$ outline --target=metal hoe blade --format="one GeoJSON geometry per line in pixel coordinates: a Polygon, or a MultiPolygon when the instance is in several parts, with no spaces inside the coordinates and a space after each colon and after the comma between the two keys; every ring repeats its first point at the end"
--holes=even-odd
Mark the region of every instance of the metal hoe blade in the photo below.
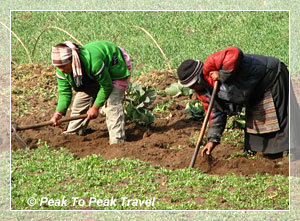
{"type": "Polygon", "coordinates": [[[12,135],[17,142],[24,148],[28,147],[24,140],[17,134],[16,129],[17,126],[16,125],[12,125],[12,129],[13,129],[12,135]]]}

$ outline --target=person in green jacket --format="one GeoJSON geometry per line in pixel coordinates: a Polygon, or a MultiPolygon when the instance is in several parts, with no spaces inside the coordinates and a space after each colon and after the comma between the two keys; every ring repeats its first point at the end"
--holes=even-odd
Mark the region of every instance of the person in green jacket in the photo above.
{"type": "Polygon", "coordinates": [[[106,122],[109,133],[109,140],[110,144],[121,143],[125,142],[125,119],[123,106],[124,94],[129,84],[131,71],[130,56],[120,47],[118,47],[111,42],[107,41],[97,41],[81,46],[79,46],[69,41],[52,46],[52,62],[56,69],[59,97],[56,111],[51,119],[54,125],[58,125],[58,121],[66,112],[72,101],[72,88],[76,91],[71,110],[71,116],[87,113],[88,117],[85,119],[81,119],[70,122],[67,129],[64,133],[84,135],[90,119],[96,119],[99,113],[99,108],[102,107],[100,112],[106,114],[106,122]]]}

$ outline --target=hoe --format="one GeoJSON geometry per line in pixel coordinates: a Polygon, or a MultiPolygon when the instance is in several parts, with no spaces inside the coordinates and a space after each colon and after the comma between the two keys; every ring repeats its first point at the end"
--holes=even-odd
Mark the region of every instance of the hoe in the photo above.
{"type": "MultiPolygon", "coordinates": [[[[16,140],[23,148],[27,147],[27,145],[24,141],[17,133],[17,131],[25,130],[29,129],[33,129],[45,126],[53,125],[53,122],[51,121],[48,121],[40,123],[36,124],[23,126],[17,126],[16,124],[12,125],[12,135],[16,140]]],[[[73,120],[82,119],[87,117],[87,114],[83,114],[81,115],[69,117],[64,118],[58,121],[58,123],[68,122],[73,120]]]]}
{"type": "MultiPolygon", "coordinates": [[[[218,85],[218,81],[215,81],[215,82],[214,86],[210,103],[206,114],[204,119],[200,133],[198,139],[197,143],[192,159],[190,163],[189,168],[193,168],[194,165],[198,154],[203,137],[208,123],[209,118],[213,105],[215,98],[218,85]]],[[[211,157],[211,156],[208,156],[209,161],[210,163],[211,157]]]]}

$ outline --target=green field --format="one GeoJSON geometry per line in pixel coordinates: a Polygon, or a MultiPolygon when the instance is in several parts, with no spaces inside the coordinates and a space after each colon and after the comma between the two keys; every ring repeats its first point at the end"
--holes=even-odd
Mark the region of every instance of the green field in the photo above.
{"type": "Polygon", "coordinates": [[[283,176],[257,175],[246,177],[229,174],[225,176],[216,176],[208,175],[196,169],[180,169],[173,171],[136,160],[123,159],[105,160],[100,156],[94,155],[79,159],[65,149],[55,150],[42,142],[36,150],[19,150],[12,153],[12,208],[17,209],[66,209],[133,210],[147,209],[154,210],[210,210],[220,208],[227,209],[257,209],[261,210],[288,209],[289,200],[286,196],[289,190],[288,179],[283,176]],[[66,198],[66,205],[56,204],[48,204],[42,197],[58,200],[66,198]],[[116,200],[115,204],[105,205],[105,202],[97,204],[93,196],[103,200],[112,198],[116,200]],[[138,205],[134,200],[152,200],[151,204],[138,205]],[[35,197],[37,205],[29,206],[27,199],[35,197]],[[85,200],[84,204],[80,204],[78,200],[85,200]],[[126,200],[121,197],[126,197],[132,201],[126,200]]]}
{"type": "MultiPolygon", "coordinates": [[[[132,26],[137,26],[143,28],[149,32],[161,47],[169,61],[172,68],[176,69],[183,60],[191,58],[205,60],[207,56],[216,51],[221,50],[229,46],[238,46],[246,53],[254,53],[277,57],[289,66],[289,12],[261,12],[241,11],[237,12],[223,11],[218,12],[212,11],[207,12],[203,11],[147,12],[73,12],[28,12],[12,12],[12,19],[11,28],[22,40],[31,54],[36,48],[32,57],[33,63],[46,64],[51,64],[51,47],[66,40],[72,40],[67,34],[54,28],[45,31],[46,27],[55,26],[63,29],[71,34],[83,44],[98,40],[109,40],[122,47],[131,55],[134,76],[154,70],[167,70],[168,66],[162,55],[151,39],[140,29],[132,26]],[[41,33],[41,37],[37,40],[41,33]]],[[[12,37],[12,59],[14,64],[29,63],[28,58],[21,44],[17,42],[16,38],[12,37]]]]}
{"type": "MultiPolygon", "coordinates": [[[[79,159],[64,149],[54,150],[42,141],[38,148],[33,150],[18,150],[12,152],[12,209],[34,209],[38,210],[53,209],[105,209],[120,210],[149,209],[147,205],[124,207],[118,203],[114,206],[103,207],[95,205],[73,206],[29,206],[27,200],[33,196],[38,202],[42,196],[54,199],[61,199],[65,196],[69,202],[73,196],[86,200],[95,195],[101,199],[120,198],[124,196],[134,199],[144,200],[156,198],[156,204],[150,209],[159,210],[200,210],[231,209],[235,210],[246,209],[272,210],[276,209],[287,210],[289,205],[289,194],[288,177],[281,176],[257,175],[246,177],[229,174],[223,177],[207,175],[196,169],[188,169],[171,171],[157,166],[152,166],[148,163],[135,160],[123,159],[109,161],[95,155],[79,159]]],[[[51,61],[50,51],[53,45],[71,39],[67,34],[54,28],[44,31],[47,27],[56,26],[67,31],[84,44],[96,40],[109,40],[124,48],[131,56],[132,60],[134,77],[148,73],[152,70],[164,71],[168,69],[167,62],[153,42],[142,30],[133,26],[141,27],[148,31],[158,43],[166,55],[174,74],[179,64],[184,60],[190,58],[204,60],[209,54],[232,45],[240,47],[246,53],[254,53],[274,56],[280,59],[288,65],[289,57],[289,16],[288,12],[253,12],[249,11],[231,12],[204,11],[146,12],[25,12],[12,12],[11,28],[18,35],[30,52],[30,56],[35,64],[50,65],[51,61]]],[[[11,48],[12,67],[16,68],[22,64],[28,64],[29,60],[24,49],[18,41],[12,36],[11,48]]]]}

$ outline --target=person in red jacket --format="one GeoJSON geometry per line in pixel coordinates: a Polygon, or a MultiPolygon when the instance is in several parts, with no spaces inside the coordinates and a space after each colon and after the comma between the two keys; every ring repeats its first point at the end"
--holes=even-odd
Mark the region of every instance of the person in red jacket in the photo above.
{"type": "Polygon", "coordinates": [[[195,90],[198,99],[202,101],[205,111],[207,111],[215,80],[220,82],[214,105],[210,117],[209,115],[208,142],[204,147],[202,151],[202,156],[205,154],[211,154],[216,145],[220,143],[221,137],[226,125],[227,115],[234,115],[240,113],[243,107],[246,107],[246,117],[245,140],[244,150],[252,154],[258,152],[262,152],[269,157],[279,157],[283,155],[283,152],[289,150],[288,103],[289,97],[289,73],[286,65],[276,58],[254,54],[244,54],[238,47],[230,47],[212,54],[204,62],[190,59],[181,63],[177,70],[179,80],[184,87],[188,87],[195,90]]]}

